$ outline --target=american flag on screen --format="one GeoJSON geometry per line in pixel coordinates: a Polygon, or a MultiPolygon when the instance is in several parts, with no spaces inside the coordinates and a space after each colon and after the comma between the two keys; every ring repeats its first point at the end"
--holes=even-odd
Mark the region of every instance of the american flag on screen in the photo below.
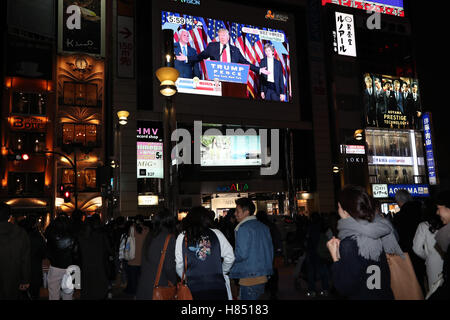
{"type": "MultiPolygon", "coordinates": [[[[258,66],[264,57],[264,45],[267,41],[261,40],[260,36],[256,34],[244,33],[241,28],[246,27],[253,29],[258,29],[257,27],[236,23],[232,23],[221,20],[191,16],[162,11],[162,24],[163,28],[171,28],[174,32],[174,42],[178,42],[178,31],[185,28],[190,34],[190,40],[189,45],[199,53],[206,49],[208,43],[218,41],[218,33],[219,29],[224,28],[228,30],[230,35],[230,44],[236,46],[244,57],[254,65],[258,66]],[[169,17],[181,17],[185,19],[185,24],[175,24],[168,21],[169,17]]],[[[283,70],[284,89],[287,99],[292,96],[290,88],[290,66],[289,45],[285,37],[285,42],[277,45],[281,45],[285,48],[282,53],[277,52],[277,47],[275,47],[275,57],[281,62],[283,70]]],[[[247,85],[247,95],[253,99],[257,99],[259,95],[259,76],[250,70],[247,85]]],[[[203,76],[205,80],[206,70],[205,63],[202,61],[200,64],[203,76]]],[[[261,30],[275,31],[283,33],[283,31],[263,28],[261,30]]]]}

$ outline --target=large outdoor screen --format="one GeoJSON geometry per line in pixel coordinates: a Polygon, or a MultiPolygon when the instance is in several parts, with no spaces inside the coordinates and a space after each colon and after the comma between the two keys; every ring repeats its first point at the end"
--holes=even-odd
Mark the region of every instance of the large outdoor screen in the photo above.
{"type": "Polygon", "coordinates": [[[368,73],[363,75],[363,101],[365,113],[366,126],[399,129],[421,129],[422,125],[421,116],[422,109],[419,91],[419,85],[417,80],[410,78],[371,74],[368,73]]]}
{"type": "Polygon", "coordinates": [[[249,99],[288,102],[292,101],[290,55],[288,38],[285,31],[273,29],[262,26],[256,26],[218,19],[217,17],[204,17],[188,15],[181,13],[162,11],[161,26],[163,30],[170,29],[174,31],[174,66],[180,73],[176,85],[179,93],[184,93],[228,97],[236,97],[249,99]]]}
{"type": "Polygon", "coordinates": [[[238,135],[232,136],[220,136],[204,135],[201,139],[201,166],[259,166],[262,164],[261,155],[260,137],[255,135],[245,136],[238,135]]]}
{"type": "Polygon", "coordinates": [[[392,15],[404,17],[404,13],[403,0],[387,0],[367,1],[363,0],[359,1],[349,0],[322,0],[322,5],[329,3],[360,9],[368,11],[368,10],[382,13],[392,15]]]}

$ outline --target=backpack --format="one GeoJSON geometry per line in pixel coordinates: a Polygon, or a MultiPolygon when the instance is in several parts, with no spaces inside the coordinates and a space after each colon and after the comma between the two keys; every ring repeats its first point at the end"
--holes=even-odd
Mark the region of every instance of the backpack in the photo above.
{"type": "MultiPolygon", "coordinates": [[[[128,261],[133,260],[135,257],[135,241],[134,228],[133,225],[130,229],[130,235],[124,238],[124,240],[123,251],[121,250],[123,253],[123,259],[127,260],[128,261]]],[[[122,242],[121,245],[122,247],[122,242]]]]}

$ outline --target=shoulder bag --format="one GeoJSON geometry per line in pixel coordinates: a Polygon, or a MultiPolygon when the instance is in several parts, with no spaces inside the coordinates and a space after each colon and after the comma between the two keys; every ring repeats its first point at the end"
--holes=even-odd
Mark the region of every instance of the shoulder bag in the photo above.
{"type": "Polygon", "coordinates": [[[386,254],[389,267],[390,271],[391,287],[395,300],[423,300],[424,298],[422,291],[417,279],[410,259],[408,253],[404,252],[405,259],[398,255],[390,254],[386,254]]]}
{"type": "MultiPolygon", "coordinates": [[[[192,294],[185,281],[185,275],[187,271],[187,256],[185,252],[184,259],[184,268],[181,280],[182,281],[178,282],[177,287],[176,300],[193,300],[192,294]]],[[[184,239],[185,245],[186,251],[187,249],[187,238],[185,234],[184,239]]]]}
{"type": "Polygon", "coordinates": [[[177,287],[173,285],[169,280],[168,282],[168,286],[166,287],[159,286],[159,282],[164,262],[168,244],[172,234],[168,234],[166,238],[165,242],[161,256],[155,281],[153,289],[153,300],[175,300],[177,295],[177,287]]]}

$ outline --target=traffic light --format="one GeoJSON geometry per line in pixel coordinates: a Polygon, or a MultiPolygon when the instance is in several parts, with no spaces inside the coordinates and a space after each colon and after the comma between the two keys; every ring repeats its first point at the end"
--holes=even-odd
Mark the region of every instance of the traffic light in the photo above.
{"type": "Polygon", "coordinates": [[[69,187],[62,184],[59,188],[60,188],[60,191],[65,203],[70,202],[71,202],[71,197],[72,193],[70,188],[69,187]]]}
{"type": "Polygon", "coordinates": [[[71,192],[67,189],[65,189],[63,193],[64,202],[67,203],[67,202],[71,202],[71,192]]]}
{"type": "Polygon", "coordinates": [[[30,159],[30,156],[26,153],[22,153],[24,154],[9,154],[8,156],[8,160],[13,161],[19,161],[23,160],[26,161],[30,159]]]}

